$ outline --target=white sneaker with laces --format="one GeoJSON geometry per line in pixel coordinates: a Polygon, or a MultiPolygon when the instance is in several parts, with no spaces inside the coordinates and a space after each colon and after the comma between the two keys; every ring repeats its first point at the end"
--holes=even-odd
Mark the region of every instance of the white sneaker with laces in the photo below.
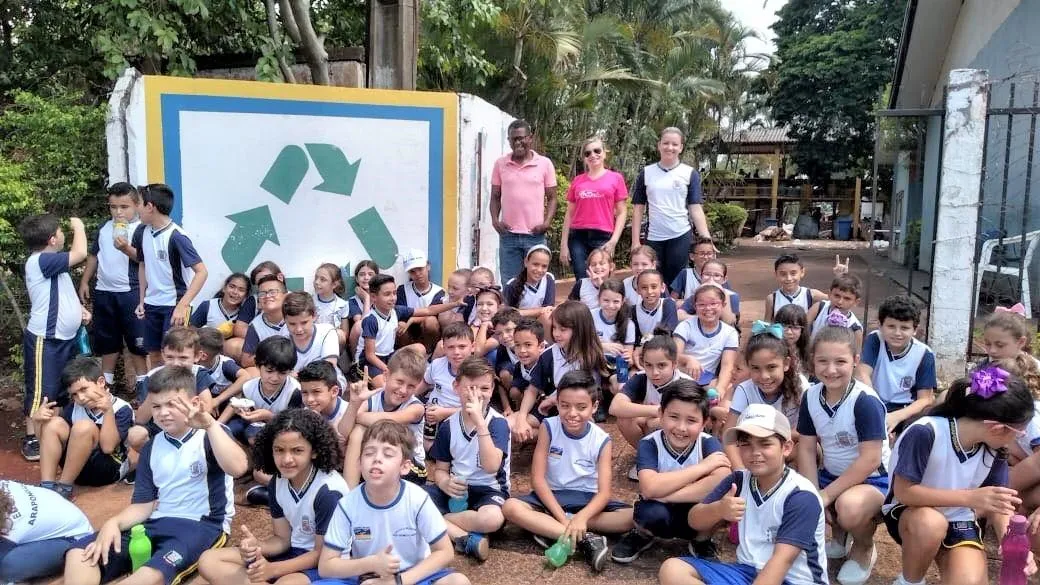
{"type": "Polygon", "coordinates": [[[858,561],[851,559],[846,560],[837,575],[837,581],[842,585],[864,585],[868,580],[877,561],[877,548],[872,546],[869,563],[866,567],[862,566],[858,561]]]}

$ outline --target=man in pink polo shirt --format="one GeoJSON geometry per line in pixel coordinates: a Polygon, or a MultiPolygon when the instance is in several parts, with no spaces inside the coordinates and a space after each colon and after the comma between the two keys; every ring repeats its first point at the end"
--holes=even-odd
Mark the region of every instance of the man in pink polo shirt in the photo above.
{"type": "Polygon", "coordinates": [[[495,162],[493,169],[490,211],[494,228],[500,235],[499,263],[501,282],[505,283],[519,274],[527,251],[534,245],[547,243],[545,234],[556,211],[557,185],[554,165],[548,158],[535,152],[531,147],[533,136],[530,126],[525,120],[515,120],[508,126],[508,138],[512,151],[495,162]]]}

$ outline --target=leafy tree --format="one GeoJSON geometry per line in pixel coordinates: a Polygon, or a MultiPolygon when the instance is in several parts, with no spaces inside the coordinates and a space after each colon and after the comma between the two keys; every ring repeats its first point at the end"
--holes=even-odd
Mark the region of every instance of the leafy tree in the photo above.
{"type": "Polygon", "coordinates": [[[792,157],[798,168],[814,179],[826,179],[832,172],[863,169],[873,150],[875,120],[872,111],[891,74],[902,16],[902,3],[895,0],[865,0],[854,2],[837,2],[833,0],[792,0],[779,11],[779,20],[773,27],[777,35],[777,58],[770,75],[775,79],[775,88],[769,101],[774,120],[789,127],[789,136],[798,142],[792,157]]]}

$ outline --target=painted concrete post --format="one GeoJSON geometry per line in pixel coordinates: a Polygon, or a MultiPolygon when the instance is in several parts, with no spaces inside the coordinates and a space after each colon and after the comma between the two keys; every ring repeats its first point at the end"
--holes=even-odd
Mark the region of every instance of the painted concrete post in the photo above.
{"type": "Polygon", "coordinates": [[[949,78],[941,166],[941,188],[938,204],[935,235],[936,239],[932,275],[929,323],[929,340],[937,359],[937,372],[941,381],[946,382],[964,375],[967,363],[966,353],[971,337],[968,318],[975,306],[973,280],[975,268],[969,259],[974,258],[977,241],[978,208],[981,203],[981,185],[987,102],[988,73],[979,70],[959,69],[951,71],[949,78]]]}

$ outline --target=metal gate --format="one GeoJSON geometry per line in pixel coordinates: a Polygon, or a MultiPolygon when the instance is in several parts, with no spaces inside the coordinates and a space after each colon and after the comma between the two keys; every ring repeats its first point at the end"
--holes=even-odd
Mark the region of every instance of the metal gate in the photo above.
{"type": "Polygon", "coordinates": [[[1033,184],[1037,126],[1037,117],[1040,112],[1040,79],[1034,73],[991,82],[988,87],[988,106],[983,154],[982,185],[978,215],[977,245],[974,259],[973,309],[969,317],[972,335],[967,350],[969,361],[984,355],[981,344],[984,319],[998,307],[1010,307],[1021,302],[1035,332],[1040,317],[1034,291],[1039,290],[1034,259],[1034,253],[1040,240],[1040,212],[1032,194],[1038,186],[1033,184]]]}

